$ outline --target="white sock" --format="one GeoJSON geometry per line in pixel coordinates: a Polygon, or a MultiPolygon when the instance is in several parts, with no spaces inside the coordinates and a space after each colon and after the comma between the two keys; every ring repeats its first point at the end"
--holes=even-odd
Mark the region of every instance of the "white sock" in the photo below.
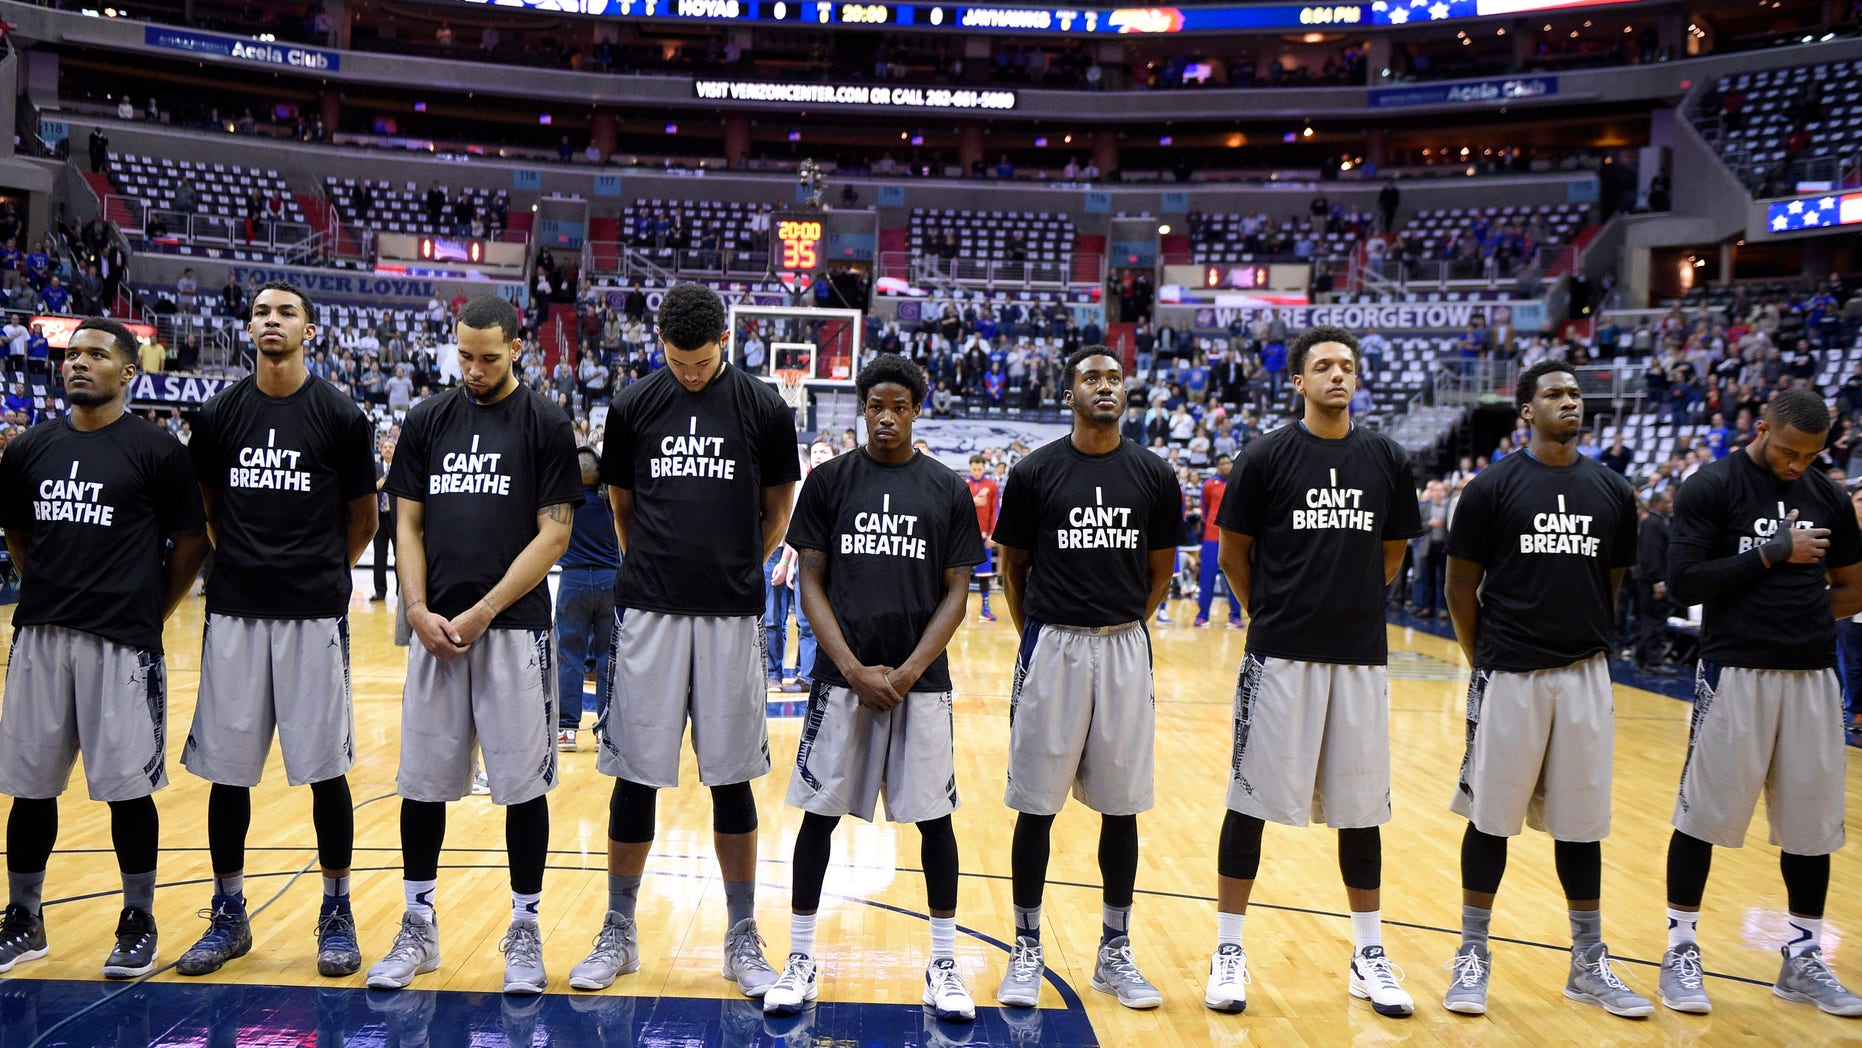
{"type": "Polygon", "coordinates": [[[407,911],[430,923],[435,920],[434,899],[437,881],[433,880],[417,881],[404,879],[404,889],[407,911]]]}
{"type": "Polygon", "coordinates": [[[814,954],[817,914],[791,914],[791,953],[804,955],[812,958],[814,954]]]}
{"type": "Polygon", "coordinates": [[[540,893],[520,893],[513,891],[512,896],[512,922],[525,921],[533,923],[537,922],[540,903],[540,893]]]}
{"type": "Polygon", "coordinates": [[[1823,919],[1803,917],[1793,914],[1787,914],[1787,921],[1790,937],[1785,945],[1790,957],[1797,957],[1820,945],[1823,919]]]}
{"type": "Polygon", "coordinates": [[[1697,943],[1697,924],[1699,916],[1699,911],[1681,911],[1671,907],[1667,909],[1668,927],[1668,948],[1673,949],[1685,943],[1697,943]]]}
{"type": "Polygon", "coordinates": [[[1242,946],[1246,915],[1217,911],[1217,946],[1229,945],[1242,946]]]}
{"type": "Polygon", "coordinates": [[[1382,947],[1381,926],[1381,909],[1361,912],[1356,911],[1350,912],[1350,918],[1356,951],[1362,951],[1368,947],[1382,947]]]}
{"type": "Polygon", "coordinates": [[[930,917],[931,935],[931,957],[933,961],[945,959],[954,959],[955,916],[943,918],[937,917],[930,917]]]}

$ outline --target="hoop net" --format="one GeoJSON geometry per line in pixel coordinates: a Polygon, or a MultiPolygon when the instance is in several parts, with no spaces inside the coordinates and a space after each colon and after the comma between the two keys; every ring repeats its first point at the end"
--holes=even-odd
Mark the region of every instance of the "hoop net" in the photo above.
{"type": "Polygon", "coordinates": [[[808,391],[806,383],[809,374],[806,370],[782,369],[774,371],[777,382],[778,391],[794,413],[798,430],[806,428],[806,421],[808,398],[808,391]]]}

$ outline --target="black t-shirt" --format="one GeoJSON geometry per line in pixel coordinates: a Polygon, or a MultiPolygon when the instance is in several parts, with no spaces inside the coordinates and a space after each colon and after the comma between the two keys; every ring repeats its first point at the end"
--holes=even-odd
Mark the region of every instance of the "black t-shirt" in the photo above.
{"type": "Polygon", "coordinates": [[[734,616],[761,614],[764,604],[762,506],[763,490],[801,479],[793,412],[772,387],[728,364],[703,391],[690,392],[665,368],[628,387],[615,401],[608,415],[600,478],[610,485],[633,493],[628,543],[616,581],[616,606],[679,615],[734,616]]]}
{"type": "Polygon", "coordinates": [[[1131,440],[1122,440],[1113,452],[1093,456],[1079,450],[1068,436],[1050,441],[1018,461],[1006,477],[993,539],[999,544],[1033,553],[1022,602],[1024,619],[1037,623],[1092,627],[1146,620],[1154,609],[1145,607],[1151,587],[1150,552],[1175,548],[1182,534],[1182,497],[1174,473],[1164,461],[1131,440]]]}
{"type": "MultiPolygon", "coordinates": [[[[583,495],[572,427],[561,411],[530,389],[520,387],[493,405],[480,405],[461,388],[427,398],[413,407],[406,419],[385,490],[394,496],[423,503],[428,607],[448,619],[463,613],[492,590],[521,552],[538,535],[537,514],[549,506],[580,504],[583,495]]],[[[548,629],[552,622],[547,579],[495,616],[491,629],[548,629]]]]}
{"type": "Polygon", "coordinates": [[[187,450],[161,427],[128,413],[101,430],[79,431],[63,417],[42,422],[8,445],[0,462],[0,527],[28,535],[29,549],[13,625],[53,625],[91,633],[127,647],[156,652],[162,651],[163,571],[166,537],[201,526],[206,518],[187,450]]]}
{"type": "Polygon", "coordinates": [[[345,614],[352,589],[347,550],[347,502],[375,494],[374,428],[353,401],[324,379],[312,375],[298,391],[282,398],[265,395],[250,375],[210,399],[201,410],[189,448],[200,484],[217,491],[216,556],[205,588],[208,612],[268,619],[328,618],[345,614]]]}
{"type": "Polygon", "coordinates": [[[1338,440],[1320,438],[1296,422],[1251,442],[1233,471],[1216,521],[1221,528],[1253,537],[1248,651],[1259,655],[1322,663],[1380,665],[1387,663],[1383,542],[1414,539],[1424,533],[1412,470],[1405,452],[1390,438],[1358,426],[1338,440]]]}
{"type": "Polygon", "coordinates": [[[1484,566],[1480,598],[1480,628],[1474,657],[1477,668],[1524,672],[1567,666],[1610,648],[1614,629],[1612,569],[1627,568],[1636,561],[1637,519],[1634,493],[1623,477],[1581,454],[1571,466],[1550,467],[1521,452],[1508,455],[1472,480],[1462,494],[1448,538],[1448,555],[1484,566]]]}
{"type": "Polygon", "coordinates": [[[1790,511],[1798,510],[1797,528],[1830,528],[1830,545],[1822,563],[1781,563],[1761,572],[1747,585],[1704,601],[1699,655],[1702,660],[1728,666],[1761,669],[1817,669],[1835,666],[1835,628],[1827,587],[1827,571],[1862,561],[1862,545],[1853,508],[1841,489],[1823,473],[1812,469],[1787,486],[1742,449],[1704,467],[1682,485],[1676,501],[1670,548],[1670,584],[1688,566],[1738,556],[1758,558],[1757,548],[1774,538],[1790,511]]]}
{"type": "MultiPolygon", "coordinates": [[[[944,572],[952,568],[969,568],[985,559],[977,518],[967,484],[948,467],[923,453],[900,465],[880,464],[863,448],[834,458],[814,470],[801,488],[785,541],[798,550],[819,550],[827,555],[827,597],[850,649],[863,665],[900,666],[911,656],[945,594],[944,572]]],[[[946,657],[942,652],[912,687],[922,691],[942,691],[951,688],[946,657]]],[[[815,680],[842,687],[848,684],[826,652],[818,652],[810,675],[815,680]]]]}

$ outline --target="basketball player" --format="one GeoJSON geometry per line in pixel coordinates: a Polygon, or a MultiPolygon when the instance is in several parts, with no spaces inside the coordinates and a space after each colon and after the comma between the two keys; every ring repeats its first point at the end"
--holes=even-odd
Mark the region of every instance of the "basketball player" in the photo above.
{"type": "Polygon", "coordinates": [[[1774,995],[1839,1016],[1862,1016],[1862,998],[1843,987],[1821,957],[1822,919],[1829,884],[1830,854],[1844,845],[1845,750],[1835,666],[1835,621],[1862,612],[1862,543],[1854,513],[1840,487],[1811,466],[1823,449],[1831,420],[1823,399],[1811,390],[1789,390],[1773,396],[1746,447],[1702,468],[1683,485],[1677,498],[1670,550],[1670,587],[1677,605],[1704,604],[1689,746],[1676,804],[1667,862],[1669,948],[1663,958],[1659,989],[1663,1004],[1678,1011],[1704,1013],[1712,1007],[1704,988],[1696,927],[1714,846],[1740,848],[1757,799],[1763,792],[1788,900],[1787,935],[1774,995]]]}
{"type": "Polygon", "coordinates": [[[400,989],[440,964],[434,890],[446,826],[446,803],[463,797],[473,777],[474,741],[482,753],[492,803],[504,807],[513,919],[503,943],[506,994],[540,994],[547,984],[537,920],[548,842],[548,793],[557,783],[557,690],[547,575],[569,544],[575,506],[583,500],[572,427],[559,409],[517,381],[511,363],[522,348],[516,307],[493,293],[468,300],[455,323],[461,385],[414,405],[406,420],[386,489],[398,499],[397,573],[412,632],[403,704],[399,774],[406,912],[391,951],[367,973],[371,989],[400,989]]]}
{"type": "MultiPolygon", "coordinates": [[[[612,514],[604,492],[599,491],[599,451],[586,445],[576,451],[584,500],[577,505],[570,543],[561,563],[556,602],[556,633],[559,657],[558,670],[560,717],[556,741],[560,751],[574,751],[585,699],[584,681],[589,664],[596,666],[597,681],[605,681],[610,670],[614,580],[619,563],[612,514]]],[[[606,701],[605,691],[598,696],[598,704],[606,701]]]]}
{"type": "Polygon", "coordinates": [[[800,473],[794,414],[774,389],[724,360],[727,320],[722,300],[708,287],[687,283],[667,289],[656,323],[667,366],[626,388],[610,408],[600,477],[608,484],[622,559],[616,585],[615,636],[607,712],[597,724],[598,771],[615,777],[608,830],[609,902],[594,948],[569,976],[574,989],[601,989],[640,965],[634,912],[655,829],[656,790],[678,786],[681,739],[690,720],[700,781],[711,789],[715,849],[724,883],[728,922],[722,971],[748,997],[762,997],[777,977],[764,956],[754,914],[758,818],[750,781],[769,772],[762,614],[765,606],[762,565],[782,542],[800,473]]]}
{"type": "Polygon", "coordinates": [[[1634,493],[1623,477],[1577,451],[1583,413],[1582,387],[1567,364],[1553,360],[1529,366],[1518,378],[1515,404],[1531,435],[1522,453],[1507,455],[1467,485],[1447,538],[1446,599],[1461,647],[1473,671],[1468,694],[1467,750],[1450,809],[1470,820],[1462,841],[1462,943],[1454,958],[1444,1007],[1464,1015],[1485,1013],[1490,961],[1488,930],[1511,838],[1527,823],[1552,837],[1556,871],[1567,900],[1573,945],[1565,996],[1622,1016],[1647,1016],[1655,1006],[1619,979],[1600,933],[1601,840],[1609,832],[1614,700],[1607,660],[1614,628],[1614,603],[1626,569],[1635,561],[1638,520],[1634,493]]]}
{"type": "Polygon", "coordinates": [[[1131,1008],[1156,1008],[1163,998],[1136,965],[1128,932],[1139,849],[1137,815],[1154,805],[1154,718],[1150,644],[1144,623],[1169,586],[1182,525],[1182,500],[1175,476],[1162,460],[1119,434],[1127,395],[1122,362],[1106,345],[1089,345],[1070,353],[1063,370],[1064,400],[1073,413],[1070,436],[1049,442],[1017,462],[1008,475],[994,537],[1001,549],[1005,598],[1021,640],[1012,695],[1006,804],[1019,813],[1011,847],[1015,939],[997,998],[1005,1006],[1035,1008],[1044,974],[1041,916],[1053,820],[1071,794],[1102,816],[1098,855],[1103,880],[1102,935],[1091,984],[1131,1008]]]}
{"type": "Polygon", "coordinates": [[[805,812],[795,843],[790,952],[783,973],[763,998],[767,1015],[794,1015],[817,996],[816,915],[836,824],[849,813],[871,822],[882,790],[889,820],[918,826],[931,927],[930,961],[925,971],[923,1003],[942,1019],[967,1022],[975,1018],[974,1004],[954,961],[959,855],[950,817],[957,805],[952,749],[952,688],[944,650],[964,617],[972,568],[984,557],[970,490],[948,467],[912,448],[912,427],[929,392],[923,368],[897,354],[879,354],[855,379],[867,429],[866,446],[821,464],[802,487],[786,539],[801,559],[800,595],[818,642],[809,710],[786,800],[805,812]]]}
{"type": "Polygon", "coordinates": [[[63,378],[70,414],[42,422],[11,442],[0,459],[0,525],[21,587],[0,722],[0,792],[14,798],[7,825],[8,904],[0,921],[0,974],[49,952],[41,905],[47,861],[57,838],[58,804],[80,750],[90,797],[109,805],[112,841],[122,879],[124,904],[103,974],[112,979],[145,975],[154,969],[158,933],[152,913],[158,846],[158,813],[151,794],[167,784],[164,762],[166,697],[162,626],[191,586],[208,549],[204,514],[187,451],[162,428],[125,412],[126,389],[137,368],[139,343],[131,331],[116,321],[92,318],[79,323],[63,353],[63,378]]]}
{"type": "Polygon", "coordinates": [[[355,760],[347,617],[352,567],[374,536],[377,518],[373,426],[349,396],[307,370],[304,346],[316,336],[315,307],[299,288],[278,280],[262,286],[250,303],[248,331],[257,350],[256,370],[204,404],[189,445],[217,552],[207,583],[199,697],[181,763],[211,784],[206,818],[214,878],[209,930],[176,964],[182,975],[208,974],[252,949],[252,938],[243,891],[244,848],[251,817],[250,789],[259,783],[275,725],[290,785],[309,784],[323,878],[323,899],[317,929],[321,975],[350,976],[362,965],[349,898],[354,813],[346,774],[355,760]]]}
{"type": "Polygon", "coordinates": [[[966,481],[975,509],[980,532],[984,542],[984,558],[974,569],[980,596],[980,620],[987,622],[997,621],[990,605],[991,581],[995,573],[995,559],[993,555],[991,539],[999,510],[1000,490],[995,480],[987,475],[987,459],[982,455],[973,453],[968,460],[969,475],[966,481]]]}
{"type": "Polygon", "coordinates": [[[1204,1003],[1215,1011],[1242,1012],[1248,978],[1242,938],[1246,908],[1258,869],[1265,821],[1304,827],[1312,817],[1338,830],[1339,865],[1349,901],[1354,944],[1347,989],[1387,1017],[1409,1016],[1414,1007],[1381,943],[1381,824],[1390,819],[1388,717],[1384,593],[1404,560],[1407,542],[1423,530],[1408,456],[1387,436],[1352,425],[1348,406],[1358,384],[1361,356],[1356,338],[1341,328],[1318,325],[1299,335],[1287,349],[1288,367],[1303,405],[1303,418],[1250,443],[1219,509],[1220,564],[1234,593],[1244,595],[1250,622],[1235,698],[1235,745],[1219,853],[1217,939],[1204,1003]]]}
{"type": "MultiPolygon", "coordinates": [[[[1218,456],[1216,462],[1216,475],[1207,479],[1201,486],[1203,533],[1199,566],[1198,613],[1193,625],[1199,629],[1207,626],[1216,593],[1216,583],[1220,576],[1219,559],[1220,528],[1217,520],[1233,465],[1232,457],[1225,453],[1218,456]]],[[[1233,630],[1243,627],[1239,598],[1230,590],[1228,626],[1233,630]]]]}

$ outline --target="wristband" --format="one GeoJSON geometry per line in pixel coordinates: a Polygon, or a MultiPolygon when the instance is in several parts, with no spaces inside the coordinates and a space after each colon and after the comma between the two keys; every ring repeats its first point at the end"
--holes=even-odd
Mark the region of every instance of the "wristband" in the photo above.
{"type": "Polygon", "coordinates": [[[406,610],[410,613],[418,607],[425,605],[427,603],[423,598],[409,603],[406,610]]]}
{"type": "Polygon", "coordinates": [[[1769,568],[1788,561],[1792,554],[1794,546],[1789,528],[1781,528],[1778,534],[1759,548],[1769,568]]]}

